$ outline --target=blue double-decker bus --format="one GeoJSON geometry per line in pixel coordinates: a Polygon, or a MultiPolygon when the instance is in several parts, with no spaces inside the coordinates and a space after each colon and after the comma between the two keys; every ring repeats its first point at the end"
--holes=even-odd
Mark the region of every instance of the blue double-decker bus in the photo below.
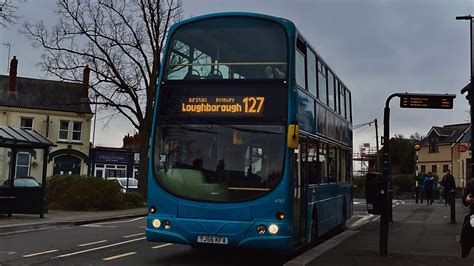
{"type": "Polygon", "coordinates": [[[337,228],[344,229],[346,220],[352,216],[352,131],[351,94],[345,85],[326,63],[305,40],[292,22],[282,18],[250,13],[219,13],[192,18],[173,25],[169,33],[159,82],[151,144],[148,184],[148,212],[146,235],[149,241],[179,243],[199,247],[204,245],[261,248],[283,251],[292,251],[317,240],[323,235],[337,228]]]}

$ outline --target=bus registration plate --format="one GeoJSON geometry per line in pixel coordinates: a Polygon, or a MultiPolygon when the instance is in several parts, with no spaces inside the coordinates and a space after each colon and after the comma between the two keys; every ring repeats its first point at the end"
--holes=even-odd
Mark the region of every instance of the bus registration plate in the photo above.
{"type": "Polygon", "coordinates": [[[202,243],[219,244],[224,244],[224,245],[228,244],[228,238],[226,237],[210,236],[206,236],[198,235],[197,240],[198,243],[202,243]]]}

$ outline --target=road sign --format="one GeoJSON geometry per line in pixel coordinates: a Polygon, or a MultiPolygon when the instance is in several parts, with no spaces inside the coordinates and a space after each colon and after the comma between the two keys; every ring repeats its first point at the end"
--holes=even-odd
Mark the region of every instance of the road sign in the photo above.
{"type": "Polygon", "coordinates": [[[458,147],[458,151],[461,152],[466,152],[468,150],[468,146],[464,144],[460,144],[458,147]]]}
{"type": "Polygon", "coordinates": [[[406,93],[400,95],[400,108],[418,108],[441,109],[453,109],[453,99],[457,96],[453,94],[424,94],[406,93]]]}

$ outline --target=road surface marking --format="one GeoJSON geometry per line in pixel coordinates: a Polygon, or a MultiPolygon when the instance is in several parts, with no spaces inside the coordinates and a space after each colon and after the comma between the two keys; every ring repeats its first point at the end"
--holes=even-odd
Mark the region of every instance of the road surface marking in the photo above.
{"type": "Polygon", "coordinates": [[[77,245],[80,247],[82,247],[92,245],[103,243],[108,241],[106,240],[102,240],[100,241],[93,242],[77,245]]]}
{"type": "Polygon", "coordinates": [[[369,222],[369,219],[373,217],[373,215],[369,214],[369,215],[364,217],[357,221],[352,224],[349,228],[354,229],[359,227],[369,222]]]}
{"type": "Polygon", "coordinates": [[[144,240],[147,238],[145,237],[141,237],[143,238],[134,239],[116,243],[104,246],[102,246],[85,250],[80,251],[66,254],[61,255],[56,257],[57,258],[67,257],[80,254],[89,252],[93,251],[107,248],[120,245],[124,245],[125,244],[134,242],[144,240]]]}
{"type": "Polygon", "coordinates": [[[107,261],[120,258],[132,255],[137,254],[136,252],[128,252],[130,253],[125,253],[123,254],[110,257],[102,259],[103,261],[107,261]]]}
{"type": "Polygon", "coordinates": [[[45,251],[31,254],[21,256],[24,258],[32,257],[35,256],[47,254],[56,252],[59,250],[47,250],[49,251],[45,251]]]}
{"type": "Polygon", "coordinates": [[[144,233],[136,233],[138,234],[126,235],[128,236],[123,236],[123,238],[129,238],[138,236],[146,234],[144,233]]]}
{"type": "Polygon", "coordinates": [[[152,249],[157,249],[162,248],[167,246],[171,246],[173,244],[170,243],[166,243],[168,244],[164,244],[152,247],[152,249]]]}
{"type": "Polygon", "coordinates": [[[115,224],[124,223],[137,221],[146,218],[144,217],[138,217],[140,218],[135,218],[130,220],[122,221],[115,221],[109,222],[95,223],[100,225],[115,224]]]}
{"type": "Polygon", "coordinates": [[[81,225],[82,227],[97,228],[114,228],[117,226],[109,226],[97,224],[91,224],[87,225],[81,225]]]}

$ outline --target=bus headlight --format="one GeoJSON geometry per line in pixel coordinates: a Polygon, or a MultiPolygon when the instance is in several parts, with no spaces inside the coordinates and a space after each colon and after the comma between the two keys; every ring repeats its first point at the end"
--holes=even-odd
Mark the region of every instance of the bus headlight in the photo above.
{"type": "Polygon", "coordinates": [[[155,228],[159,228],[161,225],[161,221],[158,219],[153,219],[152,222],[152,226],[155,228]]]}
{"type": "Polygon", "coordinates": [[[273,235],[277,234],[279,231],[279,227],[275,224],[271,224],[268,229],[269,233],[273,235]]]}
{"type": "Polygon", "coordinates": [[[155,214],[157,212],[157,208],[155,206],[151,206],[149,210],[149,211],[151,214],[155,214]]]}
{"type": "Polygon", "coordinates": [[[260,225],[258,226],[257,227],[257,233],[261,235],[265,234],[267,229],[266,230],[266,226],[264,225],[260,225]]]}
{"type": "Polygon", "coordinates": [[[163,224],[164,229],[169,230],[171,227],[171,222],[169,220],[165,220],[164,219],[163,224]]]}

